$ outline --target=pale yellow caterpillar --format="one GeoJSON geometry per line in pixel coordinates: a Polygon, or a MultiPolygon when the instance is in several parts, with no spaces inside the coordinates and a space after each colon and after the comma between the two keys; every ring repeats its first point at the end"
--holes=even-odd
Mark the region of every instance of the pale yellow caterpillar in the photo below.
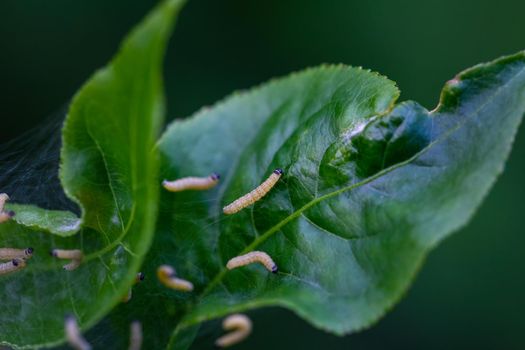
{"type": "Polygon", "coordinates": [[[4,211],[4,207],[6,202],[10,199],[8,195],[4,193],[0,193],[0,223],[6,222],[14,216],[15,216],[15,212],[13,211],[4,211]]]}
{"type": "Polygon", "coordinates": [[[190,282],[176,277],[176,272],[174,268],[168,265],[161,265],[157,270],[157,277],[166,287],[171,288],[176,290],[188,292],[193,290],[193,284],[190,282]]]}
{"type": "Polygon", "coordinates": [[[273,273],[278,273],[278,268],[272,259],[267,253],[260,251],[252,251],[252,252],[239,256],[233,258],[228,261],[226,266],[229,270],[257,262],[263,265],[270,271],[273,273]]]}
{"type": "Polygon", "coordinates": [[[223,208],[223,212],[228,215],[236,213],[246,207],[251,205],[266,195],[272,188],[283,174],[283,170],[278,168],[262,183],[252,191],[236,200],[223,208]]]}
{"type": "Polygon", "coordinates": [[[15,212],[13,211],[6,211],[8,212],[3,211],[1,212],[0,213],[0,223],[1,223],[5,222],[9,220],[14,216],[15,216],[15,212]]]}
{"type": "Polygon", "coordinates": [[[31,258],[33,253],[33,248],[20,249],[8,248],[0,248],[0,260],[4,260],[21,259],[26,260],[31,258]]]}
{"type": "Polygon", "coordinates": [[[74,270],[79,267],[83,259],[84,255],[81,250],[68,250],[58,249],[54,249],[51,251],[51,255],[60,259],[71,259],[70,263],[63,266],[64,269],[69,271],[74,270]]]}
{"type": "Polygon", "coordinates": [[[222,348],[231,346],[240,342],[250,335],[252,328],[252,323],[250,319],[245,315],[241,314],[233,314],[224,319],[222,326],[225,331],[233,330],[233,331],[221,337],[216,340],[215,345],[222,348]]]}
{"type": "Polygon", "coordinates": [[[143,340],[142,327],[141,323],[139,321],[135,321],[131,323],[130,328],[130,344],[128,349],[131,350],[140,350],[142,345],[143,340]]]}
{"type": "Polygon", "coordinates": [[[4,263],[0,264],[0,275],[6,274],[17,271],[25,267],[26,265],[25,261],[22,259],[12,259],[12,260],[6,263],[4,263]]]}
{"type": "Polygon", "coordinates": [[[171,192],[178,192],[188,190],[206,190],[212,188],[217,185],[220,179],[220,175],[216,173],[212,173],[207,177],[187,177],[171,181],[163,180],[162,184],[165,189],[171,192]]]}
{"type": "Polygon", "coordinates": [[[71,347],[77,350],[91,350],[91,346],[82,336],[75,317],[71,315],[67,315],[65,319],[65,334],[68,342],[71,347]]]}
{"type": "Polygon", "coordinates": [[[9,196],[5,193],[0,193],[0,211],[3,211],[4,209],[5,203],[9,200],[9,196]]]}
{"type": "MultiPolygon", "coordinates": [[[[144,280],[145,276],[144,273],[140,272],[136,275],[135,279],[134,284],[136,284],[144,280]]],[[[127,294],[122,300],[122,302],[127,303],[132,297],[132,287],[130,287],[127,294]]]]}

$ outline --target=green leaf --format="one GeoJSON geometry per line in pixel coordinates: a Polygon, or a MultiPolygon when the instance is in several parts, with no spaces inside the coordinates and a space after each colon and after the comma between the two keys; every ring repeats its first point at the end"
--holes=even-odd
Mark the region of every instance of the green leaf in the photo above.
{"type": "MultiPolygon", "coordinates": [[[[172,331],[194,301],[194,296],[201,293],[223,266],[216,252],[220,229],[225,236],[231,234],[225,224],[245,221],[248,211],[226,219],[222,217],[222,203],[245,191],[233,183],[244,180],[246,188],[254,185],[269,174],[269,170],[284,164],[284,160],[272,160],[276,147],[285,149],[295,144],[298,157],[306,149],[313,154],[328,146],[333,135],[343,128],[349,131],[363,126],[370,117],[388,111],[398,94],[395,84],[385,78],[365,70],[340,66],[327,66],[292,75],[272,82],[247,93],[236,94],[211,109],[205,109],[192,119],[174,123],[159,142],[162,174],[158,181],[159,187],[162,179],[172,179],[188,175],[205,176],[215,170],[223,175],[219,186],[211,191],[170,193],[163,190],[160,201],[160,217],[157,225],[154,243],[143,267],[147,280],[134,288],[133,300],[112,312],[110,322],[115,328],[112,339],[118,339],[125,334],[129,323],[134,317],[143,321],[145,344],[156,349],[166,347],[172,331]],[[191,280],[196,285],[196,293],[181,293],[168,289],[155,280],[155,269],[162,264],[173,265],[181,277],[191,280]],[[250,164],[256,167],[264,165],[269,169],[243,169],[250,164]],[[222,194],[232,189],[238,191],[235,195],[229,193],[226,200],[222,194]],[[246,175],[254,171],[262,172],[257,178],[246,175]],[[251,163],[252,156],[257,162],[251,163]]],[[[193,326],[178,330],[169,345],[177,349],[185,349],[196,330],[193,326]]],[[[108,332],[108,328],[96,327],[92,338],[103,332],[108,332]]],[[[273,191],[265,202],[274,204],[273,191]]],[[[235,231],[235,236],[247,234],[242,231],[235,231]]],[[[285,186],[284,180],[276,188],[285,186]]],[[[246,292],[246,285],[238,291],[246,292]]],[[[260,271],[260,276],[266,276],[266,272],[260,271]]]]}
{"type": "Polygon", "coordinates": [[[32,205],[6,204],[6,210],[13,210],[16,214],[13,218],[14,221],[20,225],[25,226],[34,230],[46,232],[64,237],[72,236],[79,231],[81,224],[80,219],[74,214],[68,211],[50,210],[43,209],[32,205]]]}
{"type": "Polygon", "coordinates": [[[390,108],[398,93],[390,81],[366,71],[341,66],[313,69],[278,80],[246,93],[236,94],[211,109],[205,109],[189,120],[174,123],[160,141],[162,178],[172,179],[190,175],[205,176],[215,170],[222,174],[221,184],[209,192],[161,193],[161,211],[156,238],[148,259],[151,264],[169,263],[175,266],[179,275],[192,281],[196,285],[195,293],[189,295],[166,290],[157,285],[144,287],[144,296],[156,295],[149,305],[175,324],[182,318],[171,339],[172,346],[186,327],[231,313],[271,305],[288,308],[318,327],[337,334],[343,334],[361,329],[378,320],[405,292],[429,250],[445,237],[467,223],[501,171],[525,109],[525,56],[524,52],[464,71],[445,85],[438,108],[430,113],[415,102],[406,102],[390,108]],[[268,195],[254,205],[232,216],[224,216],[220,208],[257,186],[277,167],[284,169],[285,174],[268,195]],[[253,250],[267,251],[279,266],[279,273],[275,275],[256,265],[228,271],[224,267],[228,259],[253,250]]]}
{"type": "Polygon", "coordinates": [[[35,253],[24,270],[0,277],[2,285],[0,293],[3,309],[0,315],[0,344],[16,347],[39,347],[61,343],[64,339],[63,321],[66,313],[74,313],[83,329],[93,325],[119,303],[131,284],[151,243],[158,206],[158,156],[154,146],[163,119],[162,60],[169,35],[182,1],[169,0],[160,4],[124,41],[118,54],[109,65],[97,72],[79,91],[72,102],[63,131],[63,146],[61,156],[61,178],[66,194],[80,206],[82,213],[81,229],[77,235],[67,238],[61,237],[72,233],[63,230],[63,219],[74,220],[67,214],[46,211],[32,207],[19,207],[17,220],[0,225],[0,238],[4,247],[34,247],[35,253]],[[51,248],[80,248],[85,254],[85,259],[77,271],[64,271],[61,267],[65,262],[54,259],[47,254],[51,248]],[[58,236],[38,233],[32,230],[62,233],[58,236]]]}
{"type": "Polygon", "coordinates": [[[182,328],[177,328],[172,335],[167,347],[172,350],[185,350],[189,349],[192,344],[197,336],[199,329],[199,325],[193,325],[193,326],[182,328]]]}

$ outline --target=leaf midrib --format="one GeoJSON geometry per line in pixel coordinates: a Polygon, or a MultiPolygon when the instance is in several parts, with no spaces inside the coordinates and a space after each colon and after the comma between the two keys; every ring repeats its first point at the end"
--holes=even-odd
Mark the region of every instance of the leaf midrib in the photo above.
{"type": "MultiPolygon", "coordinates": [[[[411,157],[404,161],[386,168],[364,180],[314,199],[300,208],[265,232],[257,238],[240,253],[241,255],[250,252],[269,238],[285,225],[298,217],[305,211],[320,202],[343,193],[365,185],[399,168],[411,163],[429,150],[434,146],[448,139],[453,133],[461,128],[497,97],[503,89],[525,72],[525,66],[504,84],[497,88],[491,96],[485,99],[485,102],[481,104],[469,115],[464,115],[464,119],[457,123],[440,137],[430,143],[424,148],[411,157]]],[[[222,280],[228,270],[222,266],[219,272],[197,298],[199,301],[211,292],[222,280]]],[[[206,317],[180,322],[180,328],[185,328],[201,322],[207,319],[206,317]]],[[[442,115],[447,115],[436,110],[428,114],[430,118],[436,118],[442,115]]]]}
{"type": "MultiPolygon", "coordinates": [[[[87,262],[100,257],[110,251],[121,243],[129,231],[129,229],[134,220],[136,209],[136,205],[135,200],[133,203],[130,216],[128,221],[125,225],[123,220],[113,184],[112,178],[111,178],[105,154],[97,140],[93,136],[88,123],[86,122],[86,128],[89,136],[92,141],[96,146],[102,158],[106,172],[106,175],[108,179],[108,183],[118,215],[119,216],[122,233],[112,241],[101,249],[100,249],[85,256],[84,261],[87,262]]],[[[128,149],[131,158],[131,154],[134,149],[130,147],[128,149]]]]}

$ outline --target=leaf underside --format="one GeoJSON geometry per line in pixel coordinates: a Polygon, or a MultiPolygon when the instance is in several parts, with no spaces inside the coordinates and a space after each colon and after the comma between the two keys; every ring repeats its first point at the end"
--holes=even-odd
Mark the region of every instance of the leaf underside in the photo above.
{"type": "Polygon", "coordinates": [[[16,214],[13,219],[17,224],[30,228],[38,232],[47,232],[58,236],[67,237],[75,234],[81,229],[81,220],[74,214],[68,211],[47,210],[31,205],[7,204],[6,210],[14,211],[16,214]]]}

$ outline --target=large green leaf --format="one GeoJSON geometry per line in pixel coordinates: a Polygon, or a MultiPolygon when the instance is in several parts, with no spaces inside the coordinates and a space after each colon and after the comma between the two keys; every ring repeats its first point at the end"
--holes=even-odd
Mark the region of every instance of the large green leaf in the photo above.
{"type": "MultiPolygon", "coordinates": [[[[263,164],[274,155],[273,146],[293,142],[293,137],[306,136],[301,147],[319,151],[330,142],[329,138],[317,138],[320,132],[326,136],[343,128],[350,130],[363,126],[367,118],[390,109],[399,92],[390,80],[368,71],[340,66],[329,66],[293,75],[288,78],[278,80],[248,93],[237,94],[210,110],[205,109],[191,120],[173,123],[160,142],[162,173],[158,181],[159,188],[162,179],[193,175],[207,175],[213,171],[219,171],[224,177],[218,188],[207,192],[162,193],[160,201],[160,214],[154,242],[142,268],[146,275],[146,280],[135,287],[132,301],[118,307],[108,320],[90,334],[91,339],[112,348],[125,348],[127,326],[134,317],[143,321],[145,344],[156,349],[165,347],[174,328],[194,299],[195,293],[181,293],[167,289],[156,280],[155,271],[160,264],[173,264],[180,275],[189,279],[196,285],[199,294],[222,266],[216,252],[220,226],[220,197],[224,191],[232,187],[228,185],[240,171],[235,164],[243,165],[256,148],[268,153],[256,155],[263,164]]],[[[189,344],[197,328],[179,329],[176,345],[189,344]]],[[[246,186],[251,186],[261,179],[245,176],[246,186]]]]}
{"type": "Polygon", "coordinates": [[[162,62],[164,51],[175,17],[183,1],[169,0],[159,5],[125,40],[119,53],[110,64],[96,73],[79,91],[72,102],[63,130],[61,177],[65,191],[80,207],[82,212],[81,229],[77,235],[67,238],[62,238],[75,232],[63,228],[64,220],[74,221],[72,214],[48,211],[28,206],[17,206],[17,220],[0,225],[0,238],[4,247],[33,247],[36,253],[23,271],[0,277],[2,306],[0,317],[0,343],[16,347],[33,347],[61,343],[64,338],[63,322],[65,313],[73,313],[83,328],[88,328],[102,318],[127,292],[151,243],[157,213],[158,191],[157,177],[158,159],[154,146],[163,118],[162,62]],[[67,272],[60,267],[65,263],[54,259],[47,254],[52,247],[82,249],[87,255],[78,270],[67,272]]]}
{"type": "Polygon", "coordinates": [[[157,298],[149,304],[160,309],[175,322],[182,318],[170,342],[175,345],[187,326],[191,335],[196,324],[234,312],[265,306],[276,305],[288,308],[318,327],[339,334],[360,330],[380,318],[403,294],[430,249],[446,236],[465,224],[477,208],[502,169],[525,108],[525,56],[524,52],[464,71],[445,85],[438,108],[430,112],[413,102],[402,103],[390,109],[398,93],[389,81],[366,71],[341,66],[312,69],[268,84],[247,93],[236,94],[213,108],[203,110],[189,120],[174,123],[160,141],[162,178],[176,178],[191,175],[204,176],[213,171],[221,172],[223,179],[218,187],[208,192],[163,193],[156,239],[148,260],[155,263],[173,263],[180,275],[196,284],[195,294],[188,295],[160,289],[158,285],[145,288],[145,296],[154,294],[157,298]],[[257,185],[279,166],[286,173],[269,195],[251,207],[231,216],[223,216],[221,208],[257,185]],[[229,258],[253,250],[267,251],[279,265],[279,273],[274,276],[259,265],[228,271],[223,267],[229,258]]]}

